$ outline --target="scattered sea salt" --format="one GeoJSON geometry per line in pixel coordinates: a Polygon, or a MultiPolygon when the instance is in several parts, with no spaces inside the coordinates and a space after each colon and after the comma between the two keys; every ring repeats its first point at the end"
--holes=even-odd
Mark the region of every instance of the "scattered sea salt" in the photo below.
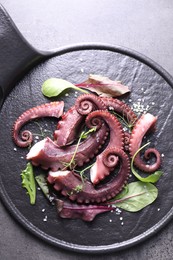
{"type": "Polygon", "coordinates": [[[83,73],[84,71],[84,69],[82,67],[80,71],[83,73]]]}
{"type": "Polygon", "coordinates": [[[45,208],[44,209],[43,207],[42,212],[45,212],[45,208]]]}
{"type": "Polygon", "coordinates": [[[68,94],[67,92],[65,95],[66,97],[70,95],[68,94]]]}
{"type": "Polygon", "coordinates": [[[132,107],[133,111],[139,115],[142,113],[146,113],[149,109],[149,105],[146,105],[146,106],[140,102],[144,102],[144,99],[139,98],[137,102],[132,104],[132,107]]]}
{"type": "Polygon", "coordinates": [[[120,220],[123,220],[123,217],[120,217],[120,220]]]}
{"type": "Polygon", "coordinates": [[[160,211],[160,208],[156,209],[159,211],[160,211]]]}
{"type": "Polygon", "coordinates": [[[14,148],[14,151],[17,151],[17,148],[14,148]]]}
{"type": "Polygon", "coordinates": [[[43,220],[45,223],[47,220],[47,216],[45,216],[43,220]]]}
{"type": "Polygon", "coordinates": [[[115,210],[117,215],[120,215],[122,211],[118,208],[115,209],[117,210],[115,210]]]}
{"type": "Polygon", "coordinates": [[[37,190],[41,190],[40,187],[37,187],[37,190]]]}
{"type": "Polygon", "coordinates": [[[121,222],[122,227],[124,224],[124,222],[121,222]]]}
{"type": "Polygon", "coordinates": [[[110,219],[109,222],[112,222],[112,219],[110,219]]]}
{"type": "Polygon", "coordinates": [[[166,156],[162,153],[161,156],[162,157],[166,156]]]}

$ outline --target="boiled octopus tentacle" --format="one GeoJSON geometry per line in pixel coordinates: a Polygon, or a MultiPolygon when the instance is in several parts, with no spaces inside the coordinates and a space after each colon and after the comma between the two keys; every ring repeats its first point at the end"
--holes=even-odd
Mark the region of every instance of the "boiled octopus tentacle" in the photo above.
{"type": "Polygon", "coordinates": [[[21,137],[20,138],[19,133],[21,129],[25,124],[34,119],[45,117],[52,117],[59,118],[62,116],[64,107],[64,102],[62,101],[58,101],[56,102],[52,102],[40,105],[32,108],[28,110],[21,114],[14,124],[12,131],[13,141],[14,139],[15,144],[19,146],[20,147],[26,147],[30,145],[32,143],[33,139],[32,134],[30,131],[26,130],[21,133],[21,137]]]}
{"type": "Polygon", "coordinates": [[[92,203],[96,202],[97,203],[104,202],[111,199],[117,195],[122,189],[127,182],[130,172],[130,162],[128,157],[126,153],[119,148],[113,147],[106,151],[108,157],[109,153],[119,157],[120,164],[120,168],[118,173],[114,176],[112,180],[109,181],[103,185],[99,187],[94,186],[92,183],[86,180],[82,181],[80,176],[71,171],[65,171],[49,172],[48,178],[48,182],[54,185],[55,190],[60,191],[63,196],[68,196],[70,200],[75,201],[79,203],[92,203]],[[75,192],[76,187],[82,187],[81,191],[75,192]]]}
{"type": "Polygon", "coordinates": [[[131,107],[127,105],[127,104],[120,100],[112,98],[104,97],[102,99],[105,104],[108,110],[109,108],[110,112],[111,110],[117,113],[122,115],[124,119],[124,117],[125,117],[129,125],[133,126],[137,119],[137,116],[131,108],[131,107]]]}
{"type": "Polygon", "coordinates": [[[93,111],[96,110],[106,110],[106,106],[105,104],[100,97],[93,94],[86,94],[79,96],[76,101],[75,105],[76,109],[77,110],[79,114],[83,115],[87,115],[93,111]]]}
{"type": "Polygon", "coordinates": [[[55,130],[54,135],[54,140],[59,147],[64,147],[62,146],[68,145],[74,142],[80,129],[84,122],[86,115],[95,110],[105,110],[106,108],[105,104],[104,103],[101,98],[93,94],[83,94],[76,99],[75,105],[70,108],[63,116],[61,121],[58,122],[57,126],[57,130],[55,130]]]}
{"type": "MultiPolygon", "coordinates": [[[[124,148],[124,133],[121,125],[117,118],[113,115],[111,114],[107,111],[102,111],[98,110],[91,113],[87,116],[86,121],[86,125],[90,128],[95,127],[93,126],[97,125],[97,121],[101,119],[108,125],[110,132],[110,136],[109,142],[106,148],[107,151],[111,146],[116,147],[122,149],[124,148]]],[[[110,172],[112,169],[112,167],[107,167],[103,162],[103,156],[104,152],[103,152],[96,157],[96,161],[90,170],[90,177],[91,181],[93,184],[97,184],[100,180],[103,180],[106,176],[110,174],[110,172]]],[[[118,158],[117,157],[116,162],[118,162],[118,158]]]]}
{"type": "MultiPolygon", "coordinates": [[[[55,171],[59,169],[65,169],[67,164],[70,162],[76,150],[76,145],[67,146],[61,148],[57,146],[55,142],[54,142],[49,138],[47,138],[37,143],[31,148],[29,153],[27,155],[27,160],[31,160],[32,164],[36,166],[40,165],[43,169],[51,169],[55,171]]],[[[75,161],[76,165],[81,166],[95,156],[104,143],[108,135],[108,129],[106,125],[102,124],[102,127],[96,132],[89,136],[89,137],[79,144],[77,151],[75,155],[75,161]]]]}
{"type": "Polygon", "coordinates": [[[80,128],[83,123],[84,119],[84,117],[79,114],[76,110],[75,106],[72,106],[62,117],[62,119],[58,122],[57,127],[57,128],[54,132],[53,136],[54,138],[54,142],[60,147],[62,147],[70,144],[74,142],[76,138],[80,128]]]}
{"type": "MultiPolygon", "coordinates": [[[[129,149],[131,157],[133,157],[136,152],[137,152],[141,145],[143,137],[144,137],[147,132],[153,130],[151,129],[155,129],[155,126],[157,119],[158,118],[149,113],[146,114],[143,114],[138,120],[135,125],[132,131],[130,139],[129,149]]],[[[149,148],[149,149],[145,151],[144,158],[147,160],[152,153],[154,155],[156,159],[155,163],[151,165],[147,164],[146,165],[140,157],[140,154],[138,153],[135,158],[134,161],[135,166],[139,168],[141,170],[150,173],[157,170],[160,167],[161,163],[161,157],[159,152],[154,148],[149,148]]]]}

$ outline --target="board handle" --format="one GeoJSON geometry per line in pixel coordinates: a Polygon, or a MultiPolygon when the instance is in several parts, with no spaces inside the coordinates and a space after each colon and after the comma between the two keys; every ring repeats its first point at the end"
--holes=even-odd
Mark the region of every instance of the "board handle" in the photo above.
{"type": "Polygon", "coordinates": [[[0,3],[0,108],[2,105],[4,100],[9,93],[12,89],[17,81],[28,71],[35,65],[49,57],[53,56],[54,52],[43,52],[36,49],[30,45],[20,32],[7,12],[0,3]]]}

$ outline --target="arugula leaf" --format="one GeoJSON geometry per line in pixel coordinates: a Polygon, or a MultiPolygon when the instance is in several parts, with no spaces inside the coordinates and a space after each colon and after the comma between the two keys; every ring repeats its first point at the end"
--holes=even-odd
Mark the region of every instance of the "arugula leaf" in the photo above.
{"type": "Polygon", "coordinates": [[[31,163],[27,163],[27,165],[25,169],[21,172],[22,183],[22,187],[26,189],[27,191],[28,196],[29,194],[30,200],[30,204],[35,204],[36,198],[36,185],[34,177],[33,168],[32,164],[31,163]]]}
{"type": "Polygon", "coordinates": [[[124,195],[124,191],[122,191],[116,198],[115,196],[115,200],[110,203],[111,205],[116,206],[130,212],[136,212],[142,209],[155,201],[158,195],[158,190],[153,184],[149,183],[144,183],[140,181],[136,181],[138,182],[133,182],[127,185],[128,186],[128,190],[124,195]],[[122,193],[122,197],[121,195],[122,193]]]}
{"type": "Polygon", "coordinates": [[[131,170],[133,174],[134,174],[137,179],[143,182],[149,182],[154,183],[158,181],[163,174],[163,172],[161,171],[157,171],[152,174],[151,174],[147,177],[141,177],[135,169],[134,166],[134,160],[137,154],[144,148],[151,143],[149,141],[148,143],[144,145],[139,149],[137,151],[133,156],[131,162],[131,170]]]}
{"type": "Polygon", "coordinates": [[[43,84],[41,89],[43,94],[48,97],[54,97],[60,95],[64,90],[72,88],[70,89],[73,89],[86,93],[88,93],[88,91],[82,89],[65,80],[57,78],[48,78],[43,84]]]}

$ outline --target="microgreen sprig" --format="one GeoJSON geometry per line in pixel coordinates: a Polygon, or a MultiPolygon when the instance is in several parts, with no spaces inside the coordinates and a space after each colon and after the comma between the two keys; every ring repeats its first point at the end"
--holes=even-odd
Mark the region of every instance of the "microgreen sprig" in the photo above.
{"type": "Polygon", "coordinates": [[[124,116],[122,116],[114,111],[111,111],[111,113],[115,115],[115,117],[116,115],[118,119],[119,118],[124,126],[130,130],[128,131],[131,131],[136,122],[138,118],[138,116],[135,120],[134,118],[134,121],[130,122],[130,120],[129,122],[127,118],[127,121],[124,116]]]}
{"type": "Polygon", "coordinates": [[[80,135],[76,145],[75,150],[71,159],[69,163],[63,162],[63,163],[65,167],[66,168],[70,168],[68,169],[73,170],[76,166],[75,157],[77,153],[78,149],[82,139],[86,139],[89,135],[91,133],[96,131],[96,127],[94,127],[92,128],[87,131],[82,131],[80,135]]]}

